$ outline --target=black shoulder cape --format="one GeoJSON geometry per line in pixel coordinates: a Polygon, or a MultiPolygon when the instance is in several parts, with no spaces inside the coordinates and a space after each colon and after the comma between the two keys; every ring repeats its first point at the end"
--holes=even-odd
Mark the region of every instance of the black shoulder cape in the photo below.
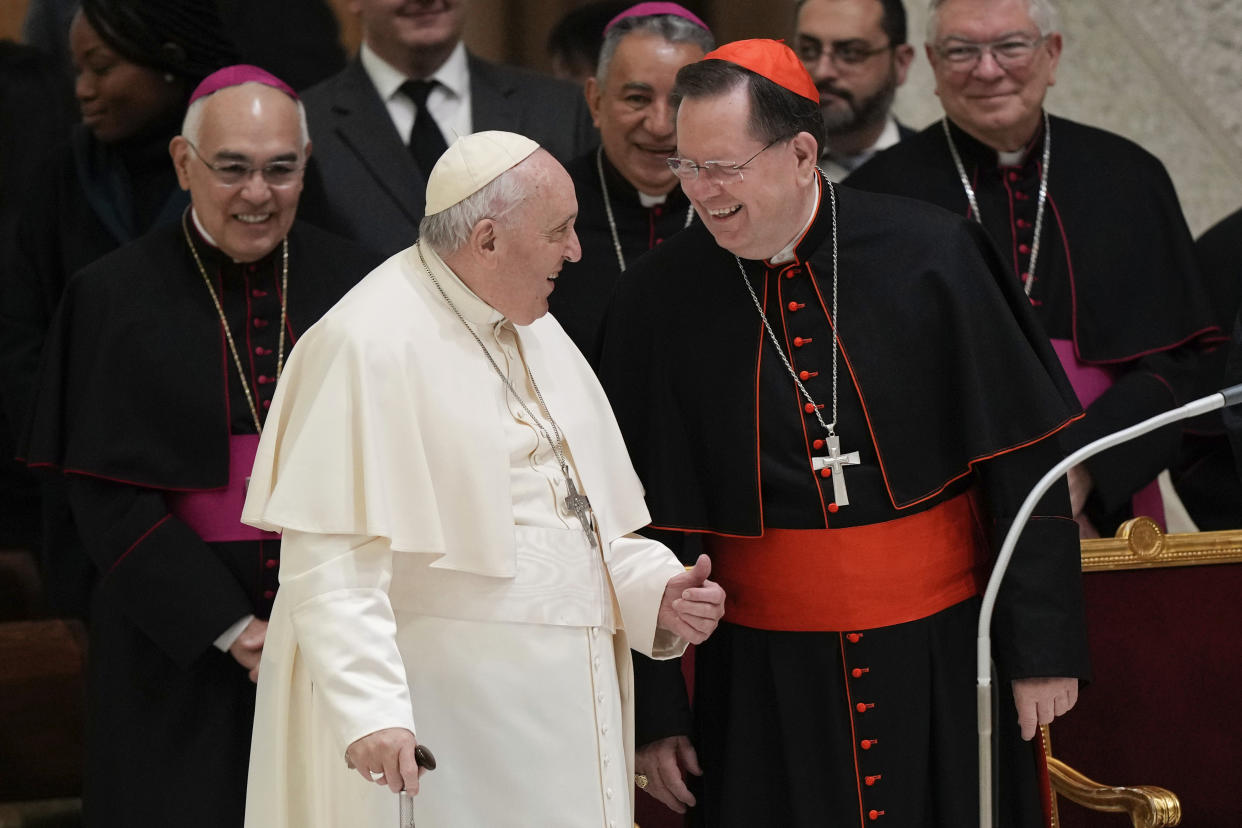
{"type": "MultiPolygon", "coordinates": [[[[911,200],[838,188],[839,217],[841,382],[854,382],[861,396],[892,504],[906,508],[937,494],[978,462],[1045,438],[1079,415],[1077,402],[1024,296],[977,227],[944,211],[911,200]]],[[[763,328],[733,255],[719,247],[703,225],[693,225],[637,261],[620,285],[607,320],[600,372],[645,488],[654,526],[749,536],[762,534],[758,453],[756,368],[763,328]]],[[[831,308],[832,254],[827,189],[816,218],[797,250],[798,265],[807,268],[831,308]]]]}
{"type": "MultiPolygon", "coordinates": [[[[180,225],[159,228],[87,266],[71,280],[50,331],[44,353],[41,378],[24,447],[26,463],[155,489],[198,490],[227,486],[230,431],[227,374],[233,364],[215,308],[187,248],[180,225]]],[[[347,241],[296,222],[289,235],[289,327],[294,338],[299,335],[378,262],[376,258],[347,241]]]]}

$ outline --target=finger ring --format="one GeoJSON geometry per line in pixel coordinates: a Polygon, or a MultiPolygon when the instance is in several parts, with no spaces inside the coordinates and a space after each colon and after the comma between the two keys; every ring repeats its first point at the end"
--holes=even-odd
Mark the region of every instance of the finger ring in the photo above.
{"type": "Polygon", "coordinates": [[[370,776],[373,781],[378,781],[384,777],[384,771],[369,771],[370,776]]]}
{"type": "Polygon", "coordinates": [[[635,774],[634,778],[636,787],[640,789],[645,789],[649,783],[648,777],[644,774],[635,774]]]}

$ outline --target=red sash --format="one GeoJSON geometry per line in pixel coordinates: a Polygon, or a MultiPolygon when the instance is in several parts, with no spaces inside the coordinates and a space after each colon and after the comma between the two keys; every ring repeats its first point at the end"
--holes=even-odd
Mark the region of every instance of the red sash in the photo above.
{"type": "Polygon", "coordinates": [[[713,566],[712,578],[726,589],[726,621],[761,629],[803,631],[838,631],[877,628],[924,618],[980,593],[988,575],[989,561],[981,536],[971,492],[920,513],[877,524],[850,528],[811,530],[766,529],[761,538],[705,537],[713,566]]]}

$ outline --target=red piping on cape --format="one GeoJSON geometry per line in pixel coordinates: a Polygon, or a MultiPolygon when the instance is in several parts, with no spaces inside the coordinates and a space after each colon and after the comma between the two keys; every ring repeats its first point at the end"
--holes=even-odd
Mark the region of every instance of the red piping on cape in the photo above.
{"type": "Polygon", "coordinates": [[[1098,365],[1113,365],[1140,359],[1146,356],[1171,350],[1214,331],[1219,333],[1220,329],[1214,325],[1210,325],[1166,346],[1154,348],[1128,356],[1107,360],[1087,360],[1082,357],[1078,341],[1078,304],[1076,288],[1076,280],[1066,232],[1060,213],[1050,191],[1047,198],[1056,221],[1061,240],[1061,246],[1064,253],[1070,280],[1072,321],[1071,326],[1075,355],[1083,364],[1098,365]]]}
{"type": "Polygon", "coordinates": [[[163,524],[172,518],[172,514],[166,514],[161,518],[147,530],[124,551],[112,564],[108,569],[108,573],[114,571],[125,558],[138,546],[142,543],[155,531],[163,524]]]}

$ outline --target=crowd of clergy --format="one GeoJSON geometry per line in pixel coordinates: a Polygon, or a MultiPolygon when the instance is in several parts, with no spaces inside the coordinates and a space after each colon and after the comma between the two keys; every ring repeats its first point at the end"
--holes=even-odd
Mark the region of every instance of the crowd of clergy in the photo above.
{"type": "MultiPolygon", "coordinates": [[[[484,60],[461,41],[471,0],[351,0],[362,43],[347,59],[329,3],[304,2],[293,17],[226,0],[31,0],[23,43],[0,42],[0,542],[36,558],[48,613],[82,619],[89,632],[82,818],[87,826],[608,826],[652,825],[925,827],[978,825],[974,630],[990,566],[1030,487],[1069,451],[1242,379],[1242,209],[1195,241],[1162,161],[1130,140],[1044,108],[1066,41],[1053,0],[930,0],[926,32],[909,32],[902,0],[791,0],[786,39],[720,42],[702,15],[671,1],[582,3],[548,34],[554,76],[484,60]],[[943,116],[920,130],[897,121],[891,107],[911,65],[928,60],[943,116]]],[[[1035,730],[1071,710],[1090,676],[1078,547],[1137,514],[1207,530],[1242,526],[1241,416],[1228,413],[1162,429],[1078,464],[1040,500],[1019,542],[993,621],[999,825],[1046,825],[1035,730]]]]}

